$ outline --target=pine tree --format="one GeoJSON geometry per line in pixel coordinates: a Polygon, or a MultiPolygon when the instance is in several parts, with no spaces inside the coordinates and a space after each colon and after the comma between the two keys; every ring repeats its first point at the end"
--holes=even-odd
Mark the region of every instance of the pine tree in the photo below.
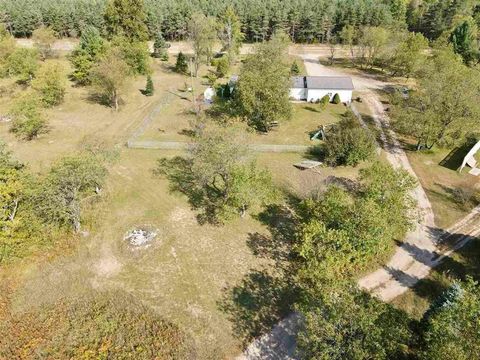
{"type": "Polygon", "coordinates": [[[170,46],[165,40],[161,32],[158,32],[156,36],[155,35],[154,46],[154,50],[152,56],[156,58],[164,59],[166,53],[166,49],[170,46]]]}
{"type": "Polygon", "coordinates": [[[187,73],[188,69],[187,59],[185,55],[181,52],[178,53],[180,54],[178,54],[175,66],[175,71],[179,73],[187,73]]]}
{"type": "Polygon", "coordinates": [[[152,79],[150,75],[147,75],[147,79],[146,86],[144,94],[147,96],[152,96],[154,93],[154,87],[152,79]]]}

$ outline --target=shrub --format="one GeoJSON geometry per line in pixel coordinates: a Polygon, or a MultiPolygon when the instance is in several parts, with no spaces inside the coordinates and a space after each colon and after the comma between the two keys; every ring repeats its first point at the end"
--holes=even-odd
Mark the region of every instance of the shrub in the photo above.
{"type": "Polygon", "coordinates": [[[13,119],[10,131],[17,136],[26,140],[31,140],[48,131],[47,124],[40,109],[41,100],[33,94],[29,93],[15,101],[9,113],[13,116],[13,119]]]}
{"type": "Polygon", "coordinates": [[[340,104],[341,100],[339,95],[340,94],[336,93],[333,98],[332,102],[334,103],[332,104],[340,104]]]}
{"type": "Polygon", "coordinates": [[[18,76],[18,80],[24,83],[28,82],[32,80],[38,68],[38,54],[37,50],[33,49],[23,48],[18,48],[7,58],[6,71],[7,75],[12,76],[18,76]]]}
{"type": "Polygon", "coordinates": [[[330,97],[327,95],[323,96],[319,101],[320,105],[322,109],[326,108],[326,107],[330,102],[330,97]]]}
{"type": "Polygon", "coordinates": [[[230,62],[228,56],[225,55],[220,58],[216,60],[216,72],[219,78],[220,77],[221,78],[226,76],[229,70],[230,64],[230,62]]]}
{"type": "Polygon", "coordinates": [[[361,162],[369,159],[373,157],[375,153],[375,139],[369,131],[361,127],[353,113],[349,111],[344,116],[340,123],[333,127],[333,129],[327,133],[325,144],[325,161],[332,166],[340,165],[355,166],[361,162]]]}
{"type": "Polygon", "coordinates": [[[154,87],[152,79],[150,75],[148,75],[146,85],[145,92],[144,92],[146,96],[152,96],[154,93],[154,87]]]}
{"type": "Polygon", "coordinates": [[[295,76],[300,74],[300,69],[296,61],[294,61],[291,66],[291,70],[289,71],[292,73],[290,74],[295,76]]]}
{"type": "Polygon", "coordinates": [[[186,74],[188,70],[187,58],[186,57],[182,52],[178,52],[180,53],[178,54],[175,66],[175,71],[179,73],[186,74]]]}
{"type": "Polygon", "coordinates": [[[66,86],[66,79],[63,67],[58,63],[45,63],[40,69],[37,76],[32,83],[32,88],[36,90],[39,94],[43,105],[47,107],[58,105],[63,102],[66,86]]]}
{"type": "Polygon", "coordinates": [[[165,320],[152,310],[131,296],[119,291],[78,295],[75,299],[69,298],[62,299],[52,304],[41,305],[27,312],[8,316],[0,325],[0,334],[2,338],[0,353],[9,358],[102,359],[110,358],[123,359],[191,359],[195,358],[192,342],[177,326],[165,320]]]}

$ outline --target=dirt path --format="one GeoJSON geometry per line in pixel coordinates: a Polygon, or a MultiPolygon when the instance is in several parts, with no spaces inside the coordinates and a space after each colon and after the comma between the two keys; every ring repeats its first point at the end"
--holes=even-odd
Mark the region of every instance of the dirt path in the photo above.
{"type": "MultiPolygon", "coordinates": [[[[406,291],[429,274],[430,270],[453,252],[459,249],[472,239],[480,235],[480,206],[476,208],[467,216],[445,231],[436,228],[432,208],[424,190],[420,184],[412,191],[412,195],[417,201],[417,219],[414,230],[408,233],[403,243],[399,245],[390,261],[383,267],[359,280],[359,286],[369,291],[384,301],[389,302],[406,291]],[[449,243],[448,248],[439,246],[440,243],[449,243]]],[[[339,75],[351,75],[356,90],[362,92],[362,98],[372,111],[374,121],[380,132],[381,145],[387,156],[388,161],[396,168],[402,168],[418,179],[409,162],[407,157],[390,126],[389,120],[384,110],[383,105],[375,91],[389,85],[377,79],[349,74],[334,68],[328,68],[320,64],[318,60],[318,52],[300,54],[304,60],[307,73],[312,76],[339,75]]],[[[292,359],[295,352],[295,341],[291,341],[299,326],[300,318],[297,314],[292,314],[277,325],[272,332],[261,337],[252,343],[238,360],[279,359],[292,359]]]]}

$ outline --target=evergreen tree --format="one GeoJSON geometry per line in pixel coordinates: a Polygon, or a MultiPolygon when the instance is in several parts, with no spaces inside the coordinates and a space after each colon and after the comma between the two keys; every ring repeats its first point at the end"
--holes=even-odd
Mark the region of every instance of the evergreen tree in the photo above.
{"type": "Polygon", "coordinates": [[[178,54],[175,66],[175,71],[179,73],[185,74],[188,72],[188,68],[187,59],[185,55],[181,52],[178,53],[180,54],[178,54]]]}
{"type": "Polygon", "coordinates": [[[146,85],[145,92],[144,92],[146,96],[152,96],[154,92],[154,88],[153,81],[150,75],[148,75],[146,85]]]}
{"type": "Polygon", "coordinates": [[[478,60],[479,54],[477,42],[477,32],[476,25],[471,21],[465,21],[454,29],[449,38],[455,52],[456,53],[462,56],[463,59],[466,64],[470,64],[478,60]]]}
{"type": "Polygon", "coordinates": [[[167,49],[171,46],[165,40],[161,32],[158,32],[155,37],[154,44],[153,46],[154,50],[152,56],[156,58],[159,58],[163,60],[166,54],[168,58],[167,49]]]}

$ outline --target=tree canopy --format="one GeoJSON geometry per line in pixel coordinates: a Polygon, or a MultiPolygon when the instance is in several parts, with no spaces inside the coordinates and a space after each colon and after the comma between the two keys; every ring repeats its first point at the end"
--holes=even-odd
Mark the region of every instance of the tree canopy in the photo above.
{"type": "Polygon", "coordinates": [[[250,55],[245,61],[240,71],[238,83],[236,84],[234,94],[240,116],[247,120],[248,123],[257,130],[266,132],[269,131],[273,123],[284,120],[290,120],[292,113],[292,106],[289,101],[290,77],[290,65],[286,60],[287,42],[282,33],[278,33],[271,41],[260,44],[257,48],[255,54],[250,55]]]}

